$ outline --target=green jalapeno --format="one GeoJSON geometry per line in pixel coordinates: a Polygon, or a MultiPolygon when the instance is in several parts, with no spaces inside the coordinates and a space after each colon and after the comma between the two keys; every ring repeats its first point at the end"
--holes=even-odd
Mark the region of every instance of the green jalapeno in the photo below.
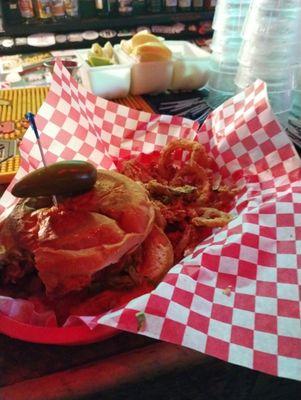
{"type": "Polygon", "coordinates": [[[33,197],[57,195],[76,195],[91,190],[96,182],[97,176],[97,169],[91,164],[84,161],[72,160],[74,161],[63,161],[55,163],[45,167],[40,168],[31,172],[14,185],[12,189],[12,194],[17,197],[33,197]]]}

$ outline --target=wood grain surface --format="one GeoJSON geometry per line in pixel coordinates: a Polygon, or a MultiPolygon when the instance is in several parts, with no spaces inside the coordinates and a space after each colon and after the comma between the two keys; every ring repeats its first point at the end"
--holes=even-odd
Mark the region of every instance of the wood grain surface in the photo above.
{"type": "Polygon", "coordinates": [[[156,341],[137,335],[123,333],[106,341],[84,346],[68,346],[39,345],[17,341],[0,334],[0,400],[72,400],[76,399],[95,400],[101,399],[110,400],[148,400],[152,399],[177,400],[237,400],[300,400],[301,384],[290,380],[277,378],[226,363],[185,348],[166,343],[156,341]]]}

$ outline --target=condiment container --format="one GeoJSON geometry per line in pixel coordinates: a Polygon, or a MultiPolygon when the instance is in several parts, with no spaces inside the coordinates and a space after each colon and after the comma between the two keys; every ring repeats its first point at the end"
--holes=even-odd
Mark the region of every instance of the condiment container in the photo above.
{"type": "Polygon", "coordinates": [[[120,64],[125,65],[131,65],[131,78],[130,93],[133,95],[138,95],[165,92],[170,86],[172,81],[173,71],[173,61],[159,61],[139,62],[122,50],[121,45],[115,45],[114,49],[120,64]]]}
{"type": "Polygon", "coordinates": [[[186,41],[165,41],[165,45],[172,51],[173,71],[172,80],[169,89],[174,90],[191,90],[198,89],[206,85],[209,75],[210,53],[186,41]]]}
{"type": "Polygon", "coordinates": [[[91,67],[87,62],[88,54],[90,50],[79,50],[77,53],[81,63],[81,66],[79,72],[84,86],[93,93],[107,99],[111,99],[125,97],[129,94],[130,89],[131,71],[131,64],[118,64],[95,67],[91,67]]]}

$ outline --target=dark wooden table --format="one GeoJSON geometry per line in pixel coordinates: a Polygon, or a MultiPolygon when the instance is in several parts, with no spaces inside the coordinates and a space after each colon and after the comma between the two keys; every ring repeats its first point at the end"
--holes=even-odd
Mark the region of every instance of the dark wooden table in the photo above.
{"type": "Polygon", "coordinates": [[[100,399],[111,400],[148,400],[152,399],[177,400],[220,400],[295,400],[300,399],[301,384],[297,382],[273,377],[226,363],[185,348],[153,340],[137,335],[123,333],[106,341],[84,346],[73,346],[69,347],[26,343],[0,335],[0,400],[68,400],[81,399],[96,400],[100,399]]]}

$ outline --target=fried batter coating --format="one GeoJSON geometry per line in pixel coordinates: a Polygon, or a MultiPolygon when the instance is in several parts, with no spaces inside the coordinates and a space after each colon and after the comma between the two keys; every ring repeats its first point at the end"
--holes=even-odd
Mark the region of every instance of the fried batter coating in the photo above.
{"type": "Polygon", "coordinates": [[[239,189],[226,186],[219,175],[214,174],[215,164],[212,158],[206,153],[205,149],[200,143],[184,139],[171,141],[159,154],[149,155],[143,158],[139,157],[123,162],[120,166],[120,172],[143,184],[149,194],[155,209],[156,219],[167,234],[173,245],[175,257],[175,261],[180,261],[183,256],[192,251],[193,247],[211,233],[213,228],[223,227],[231,221],[232,217],[227,213],[228,212],[239,189]]]}

